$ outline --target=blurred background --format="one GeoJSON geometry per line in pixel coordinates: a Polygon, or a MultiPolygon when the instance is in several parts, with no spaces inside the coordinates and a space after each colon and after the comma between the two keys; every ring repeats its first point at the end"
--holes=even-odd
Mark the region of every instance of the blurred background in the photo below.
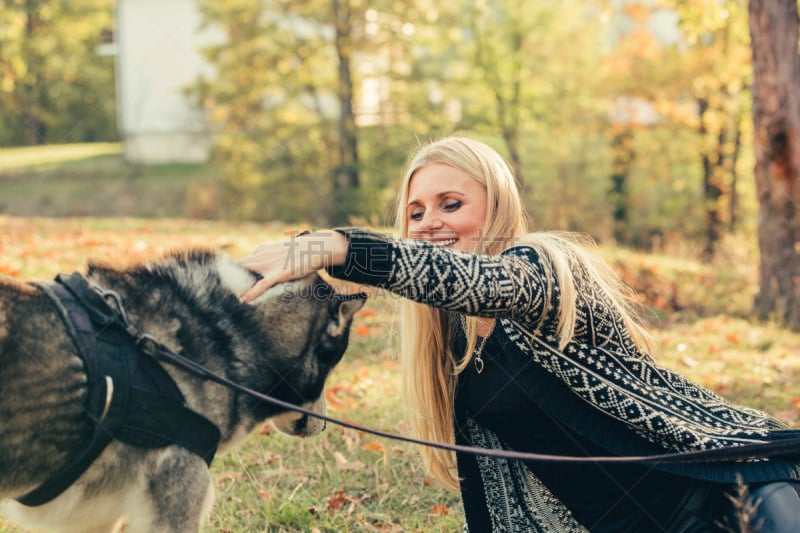
{"type": "Polygon", "coordinates": [[[733,0],[487,0],[443,2],[424,0],[270,0],[4,0],[0,16],[0,146],[47,146],[47,150],[0,150],[0,211],[9,214],[181,216],[193,218],[300,221],[321,225],[354,223],[387,224],[404,162],[419,141],[456,132],[479,137],[497,148],[516,169],[528,208],[537,228],[585,231],[598,239],[647,249],[663,247],[678,237],[710,253],[727,234],[753,236],[755,208],[750,45],[746,2],[733,0]],[[17,169],[91,158],[92,164],[60,172],[58,195],[52,182],[40,186],[27,169],[25,181],[11,179],[17,169]]]}

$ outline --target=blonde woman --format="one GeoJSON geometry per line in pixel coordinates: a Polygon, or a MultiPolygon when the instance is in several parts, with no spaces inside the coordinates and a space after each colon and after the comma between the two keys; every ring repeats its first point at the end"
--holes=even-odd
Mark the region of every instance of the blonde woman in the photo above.
{"type": "MultiPolygon", "coordinates": [[[[404,297],[401,339],[403,390],[415,438],[489,448],[574,456],[624,456],[700,450],[800,436],[799,432],[763,413],[734,405],[656,364],[648,353],[647,333],[631,310],[628,292],[595,253],[568,236],[545,232],[529,233],[516,184],[507,163],[489,145],[464,137],[449,137],[421,146],[409,163],[400,191],[396,228],[401,238],[391,238],[365,230],[343,229],[316,232],[283,242],[264,243],[240,262],[264,277],[241,297],[247,303],[274,284],[326,267],[336,277],[386,289],[404,297]]],[[[759,511],[752,524],[772,533],[800,532],[800,465],[782,460],[673,465],[524,462],[424,448],[420,449],[429,472],[445,486],[461,492],[468,531],[705,532],[738,525],[728,495],[739,478],[748,484],[759,511]]]]}

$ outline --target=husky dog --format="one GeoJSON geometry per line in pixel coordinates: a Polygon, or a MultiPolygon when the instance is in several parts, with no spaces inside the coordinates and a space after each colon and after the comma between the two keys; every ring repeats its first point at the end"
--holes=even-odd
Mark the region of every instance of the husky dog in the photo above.
{"type": "MultiPolygon", "coordinates": [[[[65,468],[85,448],[106,412],[96,418],[86,406],[92,387],[86,363],[57,306],[45,293],[47,288],[0,277],[0,500],[5,500],[5,518],[37,530],[65,532],[111,532],[125,525],[126,532],[198,532],[213,502],[213,487],[207,459],[181,445],[135,446],[114,437],[78,479],[52,500],[27,506],[19,502],[65,468]]],[[[275,286],[247,306],[237,299],[258,277],[228,258],[210,251],[193,250],[170,254],[159,260],[124,268],[90,262],[85,280],[118,296],[129,322],[170,349],[231,380],[281,400],[324,413],[323,387],[327,376],[346,350],[351,320],[363,304],[364,296],[340,297],[317,275],[275,286]]],[[[237,444],[268,418],[285,433],[303,436],[319,433],[325,424],[318,419],[282,409],[164,363],[155,363],[179,390],[185,408],[205,419],[214,430],[220,453],[237,444]]],[[[105,395],[115,394],[111,383],[106,383],[105,395]]]]}

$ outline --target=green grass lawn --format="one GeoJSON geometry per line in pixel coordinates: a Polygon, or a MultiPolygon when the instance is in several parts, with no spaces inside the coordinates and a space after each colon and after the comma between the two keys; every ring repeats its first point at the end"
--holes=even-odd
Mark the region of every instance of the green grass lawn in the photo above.
{"type": "MultiPolygon", "coordinates": [[[[218,499],[204,532],[458,532],[464,516],[457,495],[443,491],[423,473],[415,447],[332,425],[321,436],[305,439],[289,438],[265,427],[252,435],[238,451],[216,459],[212,466],[218,499]]],[[[55,150],[62,162],[37,168],[7,162],[5,149],[0,152],[0,204],[9,203],[9,190],[25,204],[28,216],[7,216],[0,205],[0,273],[22,279],[50,279],[57,273],[83,269],[87,258],[132,261],[144,259],[177,247],[210,246],[240,257],[262,240],[278,238],[293,228],[278,223],[262,224],[190,220],[181,215],[181,194],[168,195],[161,184],[172,180],[176,191],[184,191],[195,180],[209,179],[213,172],[205,166],[164,166],[138,170],[136,198],[159,198],[166,218],[151,218],[141,201],[101,217],[68,216],[85,199],[110,198],[131,169],[116,154],[87,151],[84,159],[55,150]],[[36,191],[36,200],[23,198],[25,185],[36,191]]],[[[746,313],[755,288],[755,259],[749,251],[732,252],[710,266],[688,257],[657,256],[613,249],[601,249],[640,293],[654,320],[658,361],[735,402],[765,410],[800,428],[800,334],[747,320],[746,313]]],[[[404,432],[396,352],[394,299],[375,298],[357,316],[349,350],[328,381],[329,415],[392,432],[404,432]]],[[[15,156],[18,162],[37,158],[24,151],[15,156]]],[[[19,531],[0,520],[0,533],[19,531]]]]}
{"type": "Polygon", "coordinates": [[[0,172],[15,171],[26,169],[39,169],[58,166],[69,162],[90,160],[110,155],[120,155],[123,147],[118,143],[79,143],[71,144],[4,148],[0,148],[0,172]]]}
{"type": "Polygon", "coordinates": [[[127,217],[191,217],[207,215],[207,208],[202,199],[208,195],[216,171],[208,164],[166,164],[142,166],[126,162],[122,157],[120,145],[115,143],[92,144],[57,145],[0,149],[0,213],[22,216],[44,215],[57,217],[86,216],[127,217]]]}

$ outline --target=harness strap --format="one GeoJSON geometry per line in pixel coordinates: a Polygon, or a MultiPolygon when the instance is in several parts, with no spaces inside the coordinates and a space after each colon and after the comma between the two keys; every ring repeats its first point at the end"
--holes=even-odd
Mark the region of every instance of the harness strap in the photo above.
{"type": "Polygon", "coordinates": [[[94,291],[79,273],[68,276],[58,275],[55,284],[35,284],[54,304],[84,364],[87,373],[88,393],[85,405],[87,413],[95,425],[88,445],[40,486],[17,500],[24,505],[35,506],[47,503],[59,495],[80,477],[113,439],[142,448],[158,448],[176,444],[200,456],[210,465],[220,440],[220,430],[205,418],[188,408],[178,387],[161,365],[150,357],[143,356],[130,333],[124,329],[111,308],[101,296],[94,291]]]}

